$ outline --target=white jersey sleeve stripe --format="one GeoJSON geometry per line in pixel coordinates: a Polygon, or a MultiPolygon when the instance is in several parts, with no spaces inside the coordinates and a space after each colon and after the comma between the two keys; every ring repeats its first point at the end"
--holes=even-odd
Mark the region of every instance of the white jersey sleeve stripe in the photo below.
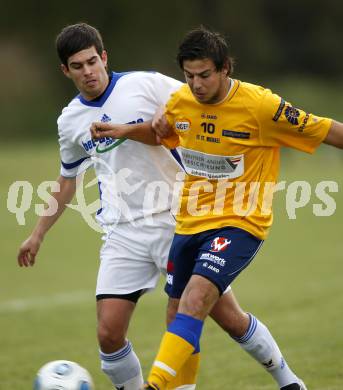
{"type": "Polygon", "coordinates": [[[91,157],[86,157],[82,158],[74,162],[70,163],[64,163],[62,160],[61,163],[64,168],[69,170],[74,168],[82,164],[82,162],[91,157]]]}

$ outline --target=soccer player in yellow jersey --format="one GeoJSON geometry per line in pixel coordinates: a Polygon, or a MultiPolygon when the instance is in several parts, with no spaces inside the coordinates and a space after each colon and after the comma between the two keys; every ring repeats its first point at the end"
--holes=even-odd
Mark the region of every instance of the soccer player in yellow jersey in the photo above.
{"type": "MultiPolygon", "coordinates": [[[[162,340],[159,351],[151,369],[145,389],[161,390],[168,388],[178,372],[182,371],[192,357],[198,354],[203,323],[227,288],[243,269],[248,266],[260,248],[272,222],[271,200],[278,173],[280,146],[291,147],[311,153],[323,142],[343,149],[343,124],[327,118],[318,117],[296,108],[268,90],[258,86],[231,79],[232,65],[225,40],[219,34],[200,28],[188,33],[179,47],[178,62],[185,75],[187,83],[173,94],[166,106],[164,115],[158,114],[153,122],[130,126],[119,126],[107,124],[94,124],[91,130],[95,138],[103,136],[126,137],[139,141],[154,144],[157,138],[168,148],[177,148],[179,161],[186,173],[177,218],[176,231],[170,252],[166,290],[172,302],[180,299],[176,316],[169,326],[162,340]]],[[[244,335],[237,340],[249,353],[262,363],[273,376],[282,390],[306,390],[305,384],[289,369],[268,329],[250,314],[250,323],[244,335]]]]}

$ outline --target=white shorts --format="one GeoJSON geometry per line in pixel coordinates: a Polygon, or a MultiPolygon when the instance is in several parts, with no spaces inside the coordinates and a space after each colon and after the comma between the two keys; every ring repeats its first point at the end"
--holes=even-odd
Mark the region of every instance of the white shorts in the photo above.
{"type": "Polygon", "coordinates": [[[169,211],[153,215],[153,224],[147,219],[142,218],[131,223],[123,223],[117,224],[113,231],[108,234],[102,247],[100,253],[100,264],[97,281],[96,291],[96,295],[109,294],[128,294],[142,289],[147,290],[155,288],[159,279],[160,273],[166,273],[166,269],[169,251],[175,228],[175,221],[169,211]]]}

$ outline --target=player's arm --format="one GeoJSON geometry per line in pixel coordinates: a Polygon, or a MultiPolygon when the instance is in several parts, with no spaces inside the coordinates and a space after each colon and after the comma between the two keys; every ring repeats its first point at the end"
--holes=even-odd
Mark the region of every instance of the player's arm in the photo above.
{"type": "Polygon", "coordinates": [[[343,123],[338,122],[333,120],[330,128],[326,137],[323,142],[329,145],[330,145],[343,149],[343,123]]]}
{"type": "Polygon", "coordinates": [[[172,127],[168,121],[165,114],[165,107],[161,106],[156,112],[153,118],[152,122],[152,126],[153,130],[156,134],[158,140],[172,136],[174,132],[172,127]]]}
{"type": "Polygon", "coordinates": [[[90,130],[93,139],[100,139],[106,137],[115,138],[113,139],[123,138],[127,138],[136,141],[144,143],[150,145],[159,145],[156,135],[152,127],[152,121],[143,122],[134,124],[116,124],[110,123],[96,122],[92,123],[90,130]]]}
{"type": "Polygon", "coordinates": [[[55,213],[50,216],[41,216],[38,221],[30,236],[21,244],[17,258],[19,266],[33,266],[35,262],[35,258],[46,233],[55,223],[63,212],[66,207],[66,204],[70,203],[76,191],[76,178],[67,178],[60,176],[57,180],[60,186],[60,191],[53,194],[53,198],[56,199],[58,207],[55,213]]]}

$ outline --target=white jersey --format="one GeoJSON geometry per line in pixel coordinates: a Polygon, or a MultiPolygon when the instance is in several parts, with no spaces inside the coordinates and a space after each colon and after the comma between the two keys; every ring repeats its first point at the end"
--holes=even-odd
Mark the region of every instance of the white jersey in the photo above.
{"type": "Polygon", "coordinates": [[[73,99],[58,119],[58,124],[61,160],[61,175],[65,177],[75,177],[91,165],[94,166],[99,183],[101,206],[97,216],[98,220],[103,227],[134,220],[170,209],[171,191],[179,167],[170,151],[161,146],[151,146],[130,140],[105,138],[95,141],[91,139],[90,128],[92,122],[133,123],[151,120],[158,107],[165,104],[172,93],[180,87],[183,83],[158,73],[147,72],[117,73],[113,72],[107,89],[100,97],[92,101],[87,101],[80,95],[73,99]]]}

